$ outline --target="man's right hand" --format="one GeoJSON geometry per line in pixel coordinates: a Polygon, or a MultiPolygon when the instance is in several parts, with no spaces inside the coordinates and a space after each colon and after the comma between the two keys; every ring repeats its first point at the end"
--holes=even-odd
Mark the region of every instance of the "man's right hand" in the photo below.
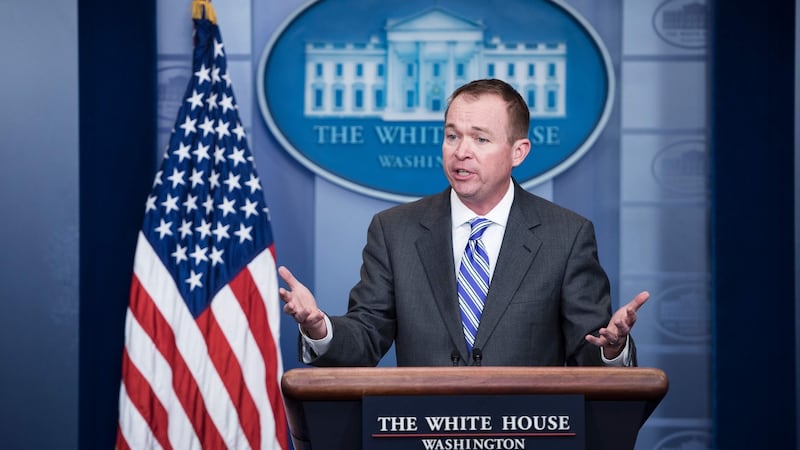
{"type": "Polygon", "coordinates": [[[304,334],[310,338],[316,340],[324,338],[328,332],[324,318],[324,314],[318,307],[315,299],[312,293],[301,283],[292,274],[286,267],[282,266],[278,268],[278,274],[286,283],[289,289],[279,288],[279,294],[281,298],[285,303],[283,311],[292,316],[302,329],[304,334]]]}

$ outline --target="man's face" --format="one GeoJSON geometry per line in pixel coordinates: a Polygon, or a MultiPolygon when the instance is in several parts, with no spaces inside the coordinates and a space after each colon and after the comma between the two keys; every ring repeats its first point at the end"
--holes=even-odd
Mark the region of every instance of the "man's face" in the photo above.
{"type": "Polygon", "coordinates": [[[485,94],[477,98],[462,95],[451,101],[445,121],[444,139],[442,149],[445,174],[450,184],[464,204],[477,214],[486,214],[499,202],[508,188],[512,168],[520,164],[526,157],[530,148],[530,140],[522,139],[510,143],[508,133],[508,115],[505,102],[497,95],[485,94]]]}

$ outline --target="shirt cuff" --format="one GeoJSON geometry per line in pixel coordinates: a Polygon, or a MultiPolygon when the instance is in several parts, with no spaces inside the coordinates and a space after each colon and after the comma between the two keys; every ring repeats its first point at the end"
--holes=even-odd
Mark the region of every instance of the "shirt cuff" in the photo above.
{"type": "Polygon", "coordinates": [[[323,338],[316,340],[309,337],[304,333],[302,327],[298,326],[302,338],[301,345],[303,363],[310,364],[312,360],[319,356],[324,354],[329,349],[332,338],[332,325],[329,317],[325,314],[322,315],[326,325],[327,333],[323,338]]]}
{"type": "Polygon", "coordinates": [[[631,354],[629,346],[630,342],[629,338],[630,337],[626,336],[626,340],[624,348],[618,356],[612,359],[607,359],[604,355],[602,347],[600,349],[601,357],[603,362],[606,366],[619,367],[627,367],[631,366],[631,354]]]}

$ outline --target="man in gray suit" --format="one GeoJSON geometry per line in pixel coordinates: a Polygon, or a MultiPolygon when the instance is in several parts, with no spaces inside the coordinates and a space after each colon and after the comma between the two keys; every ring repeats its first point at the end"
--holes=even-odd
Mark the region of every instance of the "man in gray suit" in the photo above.
{"type": "Polygon", "coordinates": [[[638,311],[649,295],[644,291],[612,315],[609,281],[598,260],[593,224],[587,219],[523,190],[511,176],[512,169],[522,163],[530,151],[528,106],[512,87],[501,80],[476,80],[455,90],[446,109],[442,150],[444,172],[451,186],[443,192],[375,214],[369,227],[360,280],[351,291],[347,314],[331,318],[319,310],[314,295],[283,266],[278,269],[288,288],[279,289],[286,313],[292,315],[301,329],[301,357],[305,363],[321,366],[375,366],[394,342],[398,366],[480,365],[511,366],[636,365],[635,346],[629,335],[638,311]],[[471,223],[477,217],[483,224],[479,233],[471,223]]]}

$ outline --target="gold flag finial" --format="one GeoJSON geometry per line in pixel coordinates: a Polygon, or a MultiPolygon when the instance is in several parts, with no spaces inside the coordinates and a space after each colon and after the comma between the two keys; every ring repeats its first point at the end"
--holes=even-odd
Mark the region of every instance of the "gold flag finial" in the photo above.
{"type": "Polygon", "coordinates": [[[216,14],[210,0],[192,0],[192,19],[200,19],[205,18],[212,23],[217,24],[216,14]]]}

